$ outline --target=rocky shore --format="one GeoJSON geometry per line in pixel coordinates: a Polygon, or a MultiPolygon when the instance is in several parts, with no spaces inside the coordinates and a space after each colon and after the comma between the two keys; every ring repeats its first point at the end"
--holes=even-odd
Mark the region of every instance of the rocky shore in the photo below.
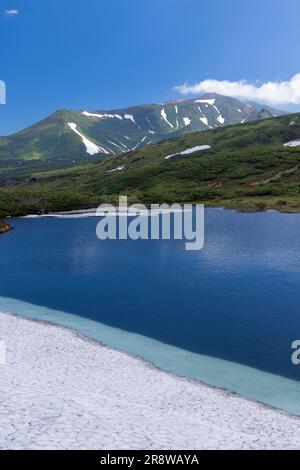
{"type": "Polygon", "coordinates": [[[0,234],[6,233],[7,232],[12,229],[12,227],[4,221],[0,219],[0,234]]]}

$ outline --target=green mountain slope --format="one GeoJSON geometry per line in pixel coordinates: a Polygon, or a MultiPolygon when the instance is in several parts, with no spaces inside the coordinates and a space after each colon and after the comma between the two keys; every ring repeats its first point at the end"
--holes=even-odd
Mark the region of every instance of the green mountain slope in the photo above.
{"type": "Polygon", "coordinates": [[[73,209],[95,206],[104,201],[117,202],[119,194],[128,195],[131,201],[149,203],[166,202],[202,202],[209,204],[240,208],[261,209],[272,207],[282,210],[300,210],[300,113],[241,125],[230,126],[204,132],[196,132],[182,135],[176,138],[144,147],[136,151],[116,157],[107,156],[101,160],[69,169],[28,175],[18,188],[8,187],[0,190],[0,216],[32,212],[73,209]]]}
{"type": "Polygon", "coordinates": [[[197,99],[160,104],[144,105],[110,111],[80,112],[64,110],[59,111],[31,127],[8,137],[0,138],[0,180],[11,175],[15,177],[29,171],[42,171],[69,167],[106,156],[117,156],[153,143],[194,131],[203,131],[232,124],[236,124],[269,117],[283,112],[272,110],[267,110],[256,104],[251,105],[243,103],[236,99],[210,94],[197,99]]]}

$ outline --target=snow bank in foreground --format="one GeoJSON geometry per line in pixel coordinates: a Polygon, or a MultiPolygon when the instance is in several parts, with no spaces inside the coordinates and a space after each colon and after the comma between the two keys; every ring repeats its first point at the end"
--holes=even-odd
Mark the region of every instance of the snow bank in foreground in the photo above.
{"type": "Polygon", "coordinates": [[[6,365],[0,365],[1,380],[0,385],[1,403],[0,449],[198,449],[278,449],[297,449],[300,445],[300,420],[238,396],[194,382],[165,373],[140,360],[121,352],[107,348],[81,337],[69,330],[44,323],[31,321],[0,313],[0,339],[6,343],[7,353],[6,365]]]}
{"type": "Polygon", "coordinates": [[[68,125],[76,134],[80,136],[86,148],[86,152],[91,155],[94,155],[101,152],[106,154],[110,153],[105,149],[101,147],[96,145],[96,144],[89,140],[81,133],[77,130],[77,124],[73,123],[68,123],[68,125]]]}
{"type": "Polygon", "coordinates": [[[174,154],[169,155],[165,157],[166,160],[178,155],[186,155],[194,153],[200,151],[206,150],[211,148],[211,146],[209,145],[201,145],[203,146],[198,146],[184,150],[184,151],[174,154]]]}

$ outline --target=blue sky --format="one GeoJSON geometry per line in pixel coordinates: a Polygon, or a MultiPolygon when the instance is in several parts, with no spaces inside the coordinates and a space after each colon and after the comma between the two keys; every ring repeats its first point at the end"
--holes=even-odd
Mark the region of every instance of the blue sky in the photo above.
{"type": "MultiPolygon", "coordinates": [[[[233,82],[245,80],[257,87],[268,81],[275,82],[287,81],[300,71],[299,47],[300,41],[300,4],[298,0],[173,0],[0,0],[0,79],[5,81],[7,86],[7,105],[0,105],[0,134],[5,135],[18,130],[62,108],[97,110],[123,107],[128,105],[150,102],[160,102],[198,92],[204,79],[233,82]],[[173,87],[187,84],[184,95],[173,87]],[[8,10],[18,10],[13,13],[4,14],[8,10]]],[[[278,107],[296,110],[300,109],[297,99],[293,94],[293,102],[278,107]]],[[[232,88],[225,84],[225,91],[232,88]]]]}

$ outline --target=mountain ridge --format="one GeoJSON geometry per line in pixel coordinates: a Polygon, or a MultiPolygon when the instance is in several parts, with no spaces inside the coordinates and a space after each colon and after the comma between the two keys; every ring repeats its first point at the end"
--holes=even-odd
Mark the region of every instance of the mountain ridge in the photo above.
{"type": "Polygon", "coordinates": [[[4,174],[21,173],[30,169],[45,170],[72,166],[85,162],[90,158],[100,158],[107,155],[118,156],[150,144],[191,132],[209,130],[234,124],[241,124],[263,118],[272,117],[276,112],[279,116],[285,112],[275,110],[271,111],[260,105],[256,106],[247,104],[235,99],[216,94],[206,94],[197,98],[132,106],[117,109],[88,111],[84,109],[77,111],[65,109],[58,110],[35,124],[9,136],[0,138],[0,179],[4,174]]]}

